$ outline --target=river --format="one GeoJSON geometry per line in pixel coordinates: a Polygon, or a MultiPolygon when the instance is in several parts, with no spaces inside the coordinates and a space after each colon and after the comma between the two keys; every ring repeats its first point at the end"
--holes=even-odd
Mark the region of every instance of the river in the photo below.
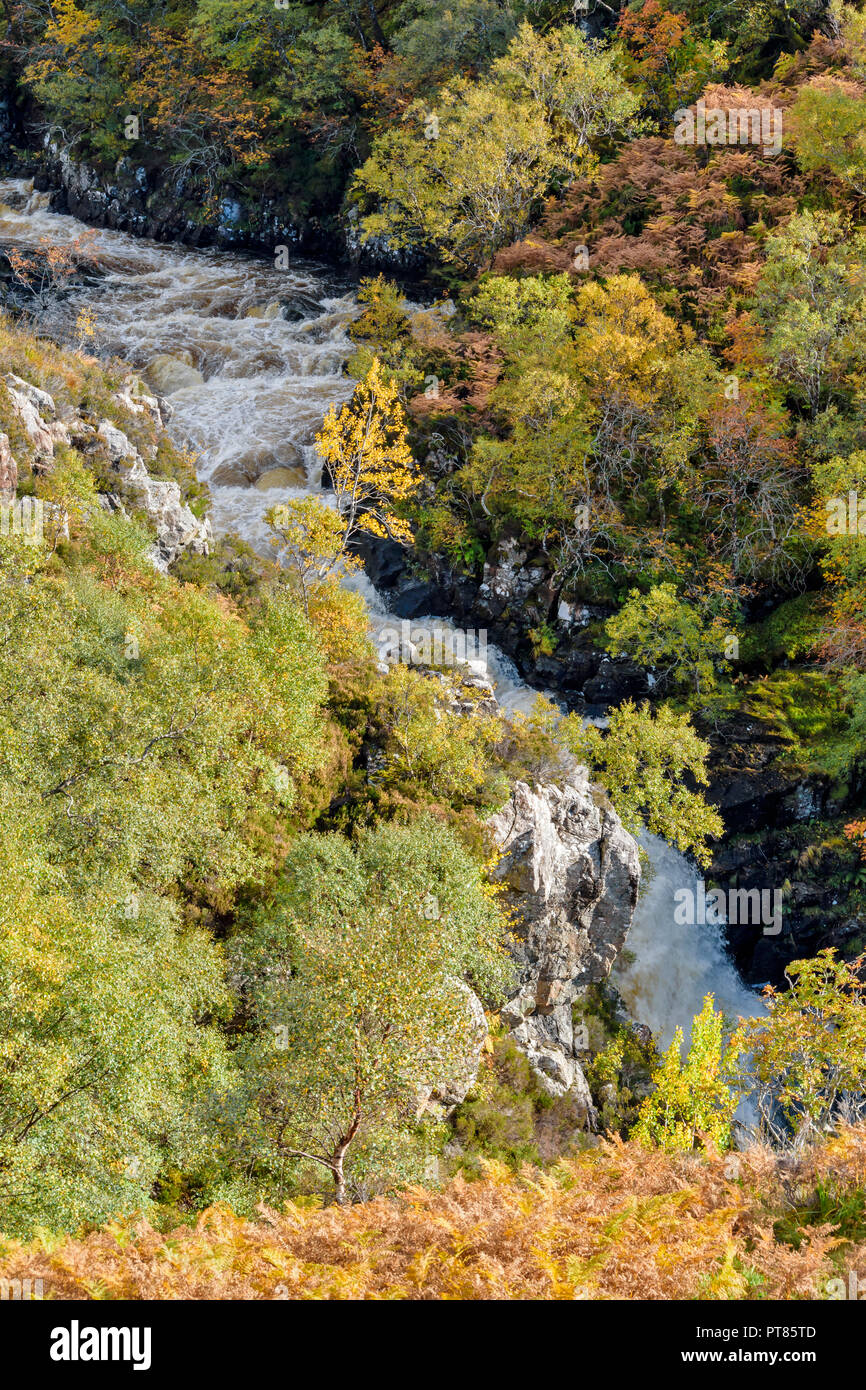
{"type": "MultiPolygon", "coordinates": [[[[285,270],[241,253],[174,247],[107,230],[88,233],[101,273],[54,307],[49,329],[68,338],[80,309],[91,309],[97,326],[94,352],[121,357],[142,373],[174,407],[169,432],[195,451],[197,473],[212,489],[212,523],[217,534],[233,531],[259,549],[267,547],[266,511],[275,501],[320,492],[321,470],[312,439],[328,406],[348,399],[352,386],[341,370],[352,346],[346,330],[358,307],[350,282],[331,269],[308,261],[292,261],[285,270]]],[[[633,1017],[649,1025],[665,1047],[681,1025],[686,1035],[707,991],[732,1016],[758,1013],[759,998],[744,986],[726,954],[718,926],[677,926],[674,916],[674,891],[695,886],[697,876],[685,858],[660,840],[647,835],[644,842],[651,867],[626,944],[634,959],[614,976],[633,1017]]],[[[49,211],[48,198],[23,180],[0,181],[0,243],[26,250],[44,238],[68,246],[89,231],[80,221],[49,211]]],[[[487,671],[505,708],[528,708],[535,696],[507,657],[490,644],[487,650],[487,671]]],[[[361,580],[374,628],[393,621],[370,582],[361,580]]]]}

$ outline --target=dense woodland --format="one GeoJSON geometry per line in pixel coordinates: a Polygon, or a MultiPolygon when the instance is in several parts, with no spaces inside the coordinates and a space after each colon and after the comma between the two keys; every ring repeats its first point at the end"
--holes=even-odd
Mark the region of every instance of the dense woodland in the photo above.
{"type": "Polygon", "coordinates": [[[8,166],[40,175],[53,149],[120,182],[136,176],[216,235],[227,202],[243,207],[243,235],[260,250],[274,207],[289,226],[351,229],[363,257],[347,405],[325,417],[316,441],[337,506],[309,498],[273,508],[273,563],[230,536],[159,571],[152,563],[153,528],[88,422],[112,421],[203,517],[209,501],[188,457],[129,394],[129,366],[98,357],[85,322],[76,341],[53,342],[40,313],[90,269],[87,249],[6,258],[0,425],[16,463],[17,495],[46,505],[44,542],[0,533],[0,1269],[29,1270],[36,1231],[66,1235],[64,1275],[144,1298],[162,1286],[160,1234],[182,1225],[183,1286],[193,1296],[250,1296],[306,1278],[317,1296],[422,1296],[421,1258],[435,1297],[647,1296],[816,1297],[865,1241],[862,1114],[866,1075],[866,813],[863,790],[866,693],[866,11],[833,0],[639,1],[620,10],[486,0],[327,3],[6,0],[0,68],[15,116],[8,166]],[[830,919],[767,995],[767,1013],[739,1025],[707,1002],[691,1033],[662,1054],[599,984],[575,1007],[590,1036],[586,1075],[600,1119],[594,1134],[568,1096],[551,1098],[497,1016],[512,987],[509,916],[493,878],[487,817],[506,804],[515,781],[553,781],[577,758],[633,832],[648,827],[707,869],[733,825],[713,802],[712,761],[736,717],[770,730],[779,767],[825,798],[796,844],[800,871],[830,885],[830,919]],[[612,701],[604,730],[541,696],[531,715],[505,716],[455,673],[378,664],[361,599],[339,580],[374,545],[400,546],[419,576],[477,587],[490,557],[508,543],[542,576],[514,639],[525,668],[566,665],[561,605],[595,614],[582,640],[653,675],[650,698],[612,701]],[[9,372],[85,423],[46,463],[14,404],[9,372]],[[476,1081],[456,1109],[442,1097],[475,1048],[466,986],[482,1000],[489,1029],[476,1081]],[[393,1260],[371,1243],[358,1266],[332,1258],[336,1231],[364,1232],[369,1213],[376,1234],[393,1223],[393,1260]],[[673,138],[696,103],[757,140],[673,138]],[[142,1218],[136,1284],[100,1226],[142,1218]],[[499,1232],[468,1275],[450,1254],[480,1220],[499,1232]],[[272,1270],[257,1264],[261,1204],[295,1213],[267,1234],[272,1270]],[[592,1233],[602,1209],[622,1244],[607,1276],[592,1233]],[[754,1143],[733,1122],[739,1101],[759,1089],[754,1143]]]}

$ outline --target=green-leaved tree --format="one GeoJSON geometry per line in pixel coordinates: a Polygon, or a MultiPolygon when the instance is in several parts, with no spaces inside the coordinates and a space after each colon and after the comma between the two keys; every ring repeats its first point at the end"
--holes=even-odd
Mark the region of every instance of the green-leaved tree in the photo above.
{"type": "Polygon", "coordinates": [[[355,845],[339,835],[312,835],[295,843],[273,896],[234,943],[235,972],[257,1031],[239,1050],[249,1097],[249,1110],[238,1130],[240,1147],[266,1183],[279,1185],[298,1163],[327,1171],[338,1203],[347,1199],[353,1176],[381,1184],[419,1176],[430,1119],[426,1104],[432,1093],[472,1072],[485,1029],[469,986],[490,1002],[497,997],[509,970],[502,917],[483,882],[480,867],[447,828],[423,818],[408,826],[384,825],[361,834],[355,845]]]}

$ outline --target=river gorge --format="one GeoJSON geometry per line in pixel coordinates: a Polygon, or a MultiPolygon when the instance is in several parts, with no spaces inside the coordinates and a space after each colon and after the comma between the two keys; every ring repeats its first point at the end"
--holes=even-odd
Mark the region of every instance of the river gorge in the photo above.
{"type": "MultiPolygon", "coordinates": [[[[279,500],[321,492],[321,466],[312,439],[329,405],[347,400],[352,387],[342,368],[352,346],[345,329],[358,309],[351,280],[332,268],[291,258],[286,270],[243,253],[170,246],[103,229],[92,232],[73,217],[50,211],[50,194],[34,192],[29,180],[0,181],[0,244],[26,251],[43,240],[68,246],[86,236],[99,272],[44,310],[45,330],[70,342],[79,313],[89,310],[96,327],[95,352],[128,361],[174,409],[168,431],[195,454],[195,470],[211,489],[213,529],[218,534],[233,532],[259,550],[267,550],[266,510],[279,500]]],[[[754,1014],[761,1008],[758,996],[744,985],[726,954],[718,925],[675,923],[674,893],[697,886],[697,874],[683,856],[654,836],[644,837],[649,866],[627,943],[629,962],[616,968],[613,976],[634,1020],[648,1024],[665,1047],[679,1025],[686,1034],[708,991],[728,1015],[754,1014]]],[[[503,707],[528,708],[536,694],[504,653],[491,644],[487,649],[487,674],[503,707]]],[[[368,579],[360,579],[374,629],[398,622],[368,579]]],[[[447,625],[447,615],[430,615],[447,625]]]]}

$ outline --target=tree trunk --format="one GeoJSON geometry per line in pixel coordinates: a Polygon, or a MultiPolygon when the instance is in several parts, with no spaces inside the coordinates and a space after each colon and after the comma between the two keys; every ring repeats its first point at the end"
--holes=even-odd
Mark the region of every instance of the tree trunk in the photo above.
{"type": "Polygon", "coordinates": [[[384,34],[376,10],[374,0],[367,0],[367,10],[370,21],[372,31],[375,42],[386,52],[390,52],[390,46],[387,39],[384,34]]]}
{"type": "Polygon", "coordinates": [[[342,1205],[346,1204],[346,1187],[343,1166],[343,1154],[341,1153],[335,1158],[333,1172],[335,1187],[335,1200],[337,1204],[342,1205]]]}

